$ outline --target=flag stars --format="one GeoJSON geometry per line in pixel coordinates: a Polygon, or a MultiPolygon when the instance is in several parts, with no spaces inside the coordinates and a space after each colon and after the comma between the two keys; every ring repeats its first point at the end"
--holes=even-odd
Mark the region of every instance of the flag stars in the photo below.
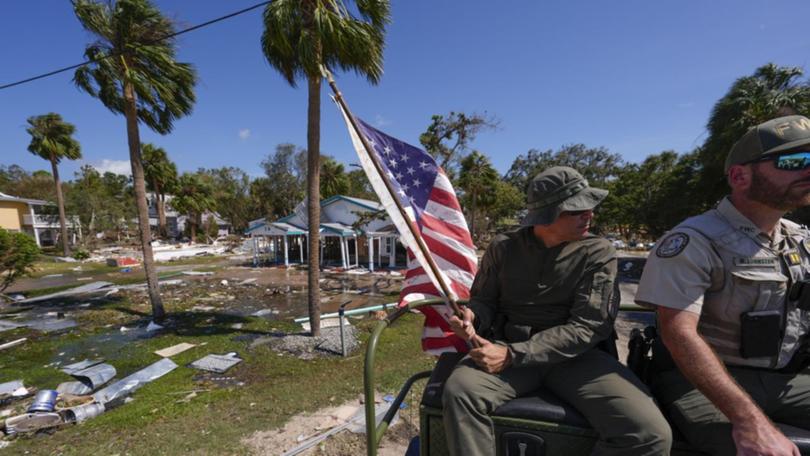
{"type": "Polygon", "coordinates": [[[410,186],[406,184],[404,184],[403,183],[402,188],[406,193],[410,188],[410,186]]]}
{"type": "Polygon", "coordinates": [[[392,150],[390,147],[391,146],[386,145],[383,149],[383,153],[387,156],[388,156],[391,154],[392,150]]]}
{"type": "Polygon", "coordinates": [[[419,163],[419,167],[423,170],[430,166],[429,162],[423,161],[419,163]]]}
{"type": "Polygon", "coordinates": [[[402,173],[397,173],[396,176],[396,178],[399,182],[404,177],[402,173]]]}
{"type": "Polygon", "coordinates": [[[421,186],[421,182],[418,178],[413,181],[414,188],[415,187],[417,188],[421,186]]]}
{"type": "Polygon", "coordinates": [[[415,168],[411,167],[408,167],[407,172],[409,175],[413,175],[416,171],[415,168]]]}
{"type": "Polygon", "coordinates": [[[365,138],[367,139],[368,143],[372,148],[376,148],[376,143],[373,138],[369,137],[365,138]]]}
{"type": "Polygon", "coordinates": [[[397,166],[397,162],[394,158],[390,159],[389,164],[391,167],[396,168],[397,166]]]}

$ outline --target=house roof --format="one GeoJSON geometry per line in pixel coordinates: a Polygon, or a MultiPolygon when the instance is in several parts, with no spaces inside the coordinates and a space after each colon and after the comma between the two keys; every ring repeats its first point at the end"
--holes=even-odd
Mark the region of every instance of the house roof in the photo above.
{"type": "Polygon", "coordinates": [[[0,201],[22,202],[27,204],[36,205],[50,205],[51,203],[41,200],[31,199],[25,198],[21,198],[13,196],[0,192],[0,201]]]}
{"type": "Polygon", "coordinates": [[[327,206],[337,201],[344,200],[363,207],[367,209],[377,211],[384,210],[384,206],[378,202],[370,200],[360,198],[352,197],[341,195],[335,195],[321,202],[321,207],[327,206]]]}

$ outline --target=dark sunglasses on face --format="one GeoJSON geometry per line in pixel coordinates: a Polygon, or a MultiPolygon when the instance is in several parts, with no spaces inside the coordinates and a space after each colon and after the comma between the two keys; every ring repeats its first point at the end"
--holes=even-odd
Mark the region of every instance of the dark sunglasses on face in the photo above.
{"type": "Polygon", "coordinates": [[[810,151],[800,151],[780,155],[764,156],[748,163],[773,161],[776,169],[788,171],[796,171],[810,168],[810,151]]]}

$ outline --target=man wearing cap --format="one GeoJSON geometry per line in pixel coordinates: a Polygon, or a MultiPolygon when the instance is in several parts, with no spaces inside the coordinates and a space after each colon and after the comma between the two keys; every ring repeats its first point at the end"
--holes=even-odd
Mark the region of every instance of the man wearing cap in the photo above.
{"type": "Polygon", "coordinates": [[[592,453],[602,455],[667,455],[671,444],[671,430],[643,384],[613,357],[596,346],[611,337],[618,301],[613,289],[617,266],[615,251],[609,242],[588,232],[594,209],[607,195],[607,191],[591,187],[575,169],[555,166],[537,175],[528,188],[528,213],[520,230],[497,236],[489,245],[471,290],[471,298],[463,320],[453,316],[449,323],[458,336],[473,342],[474,349],[458,364],[446,383],[443,392],[444,419],[450,453],[456,455],[495,455],[495,443],[490,413],[503,403],[541,388],[549,390],[579,410],[601,436],[592,453]]]}
{"type": "Polygon", "coordinates": [[[802,116],[787,116],[768,121],[746,132],[732,148],[724,164],[731,193],[713,209],[682,222],[660,240],[647,261],[635,301],[656,306],[661,337],[678,368],[659,373],[653,389],[677,427],[693,445],[712,454],[735,454],[799,455],[797,448],[770,420],[810,430],[810,377],[806,370],[806,337],[810,322],[810,231],[781,217],[788,211],[810,204],[810,120],[802,116]]]}

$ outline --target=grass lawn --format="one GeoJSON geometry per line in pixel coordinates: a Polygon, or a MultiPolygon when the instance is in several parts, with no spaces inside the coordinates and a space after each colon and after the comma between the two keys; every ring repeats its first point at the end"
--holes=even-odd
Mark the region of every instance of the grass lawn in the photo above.
{"type": "MultiPolygon", "coordinates": [[[[268,430],[281,426],[293,415],[345,402],[362,394],[363,355],[366,342],[376,320],[356,321],[362,347],[347,358],[328,357],[305,361],[288,354],[281,355],[264,344],[249,351],[246,336],[300,331],[299,327],[287,322],[228,315],[218,312],[190,312],[188,303],[178,302],[167,304],[173,323],[171,329],[148,339],[136,339],[112,351],[99,342],[99,335],[117,331],[119,325],[145,324],[148,319],[143,305],[133,305],[125,294],[120,300],[100,304],[80,319],[81,327],[62,335],[46,335],[24,328],[2,333],[0,343],[22,337],[30,338],[25,344],[0,352],[0,382],[22,379],[27,387],[55,388],[59,383],[73,379],[50,364],[64,353],[75,354],[76,362],[102,352],[104,358],[117,369],[119,379],[161,359],[153,351],[183,342],[205,344],[171,357],[180,367],[135,392],[132,401],[81,424],[61,427],[51,434],[21,435],[5,451],[16,454],[121,454],[142,455],[165,454],[244,454],[249,451],[239,441],[257,430],[268,430]],[[245,360],[221,376],[234,378],[224,384],[199,377],[200,371],[187,367],[189,363],[209,353],[224,353],[236,351],[245,360]],[[201,390],[196,397],[183,402],[187,392],[201,390]],[[233,323],[243,323],[242,329],[232,329],[233,323]]],[[[395,394],[407,376],[433,365],[433,359],[420,351],[422,316],[407,314],[384,332],[376,354],[378,391],[395,394]]]]}

